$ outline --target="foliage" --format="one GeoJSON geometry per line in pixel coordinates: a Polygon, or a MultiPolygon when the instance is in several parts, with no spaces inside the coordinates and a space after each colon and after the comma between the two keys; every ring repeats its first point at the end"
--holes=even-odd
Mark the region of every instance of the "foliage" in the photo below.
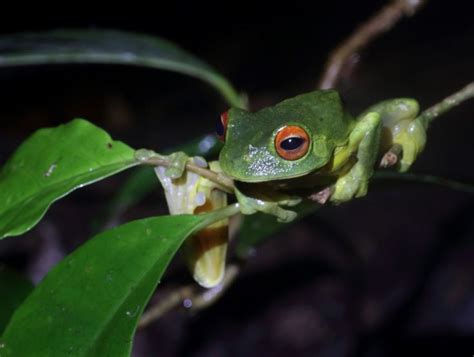
{"type": "MultiPolygon", "coordinates": [[[[130,354],[134,334],[141,314],[171,260],[185,239],[210,224],[236,213],[235,205],[208,214],[153,217],[131,222],[100,233],[60,262],[30,294],[32,286],[22,278],[0,270],[0,289],[5,292],[0,313],[0,329],[5,328],[0,344],[0,355],[29,355],[126,356],[130,354]]],[[[21,235],[35,226],[41,219],[51,204],[75,190],[141,164],[134,156],[135,150],[120,141],[115,141],[103,130],[83,119],[76,119],[71,122],[52,128],[40,129],[24,142],[4,165],[0,173],[0,238],[21,235]]],[[[110,63],[150,67],[174,71],[201,79],[213,86],[231,106],[246,107],[245,101],[224,77],[203,62],[169,42],[152,37],[113,31],[55,31],[57,32],[21,34],[0,39],[0,66],[70,63],[110,63]]],[[[286,228],[287,224],[276,223],[274,217],[259,214],[245,217],[239,236],[237,255],[244,259],[250,250],[277,231],[286,228]]],[[[118,214],[147,194],[156,184],[156,178],[149,168],[141,167],[136,170],[108,208],[108,215],[118,214]]],[[[192,155],[208,156],[216,152],[220,146],[214,138],[204,137],[177,149],[192,155]]],[[[301,217],[315,211],[316,205],[302,205],[298,208],[301,217]]],[[[427,180],[431,182],[452,185],[449,181],[427,180]]],[[[472,186],[456,187],[472,192],[472,186]]]]}
{"type": "MultiPolygon", "coordinates": [[[[168,264],[186,237],[220,218],[219,210],[206,215],[163,216],[135,221],[101,233],[68,256],[52,270],[14,314],[1,339],[2,355],[107,355],[120,356],[129,354],[138,320],[168,264]]],[[[4,165],[0,174],[0,234],[1,238],[23,234],[38,223],[52,203],[77,189],[138,165],[133,149],[121,142],[112,140],[105,131],[81,118],[54,128],[40,129],[24,142],[4,165]]],[[[245,104],[227,80],[205,63],[167,41],[157,38],[114,31],[57,31],[43,34],[32,33],[16,35],[0,39],[0,66],[64,63],[111,63],[143,66],[175,71],[202,79],[216,88],[231,105],[245,108],[245,104]]],[[[110,208],[115,211],[136,201],[154,187],[156,178],[150,175],[150,171],[143,167],[128,181],[110,208]]],[[[3,328],[13,312],[32,288],[20,278],[13,279],[2,273],[0,282],[2,290],[8,291],[3,303],[0,322],[3,328]]],[[[215,138],[203,137],[182,147],[191,154],[207,154],[218,148],[215,138]]]]}
{"type": "Polygon", "coordinates": [[[75,251],[54,268],[15,313],[2,338],[3,355],[20,356],[66,355],[85,356],[127,356],[131,349],[134,332],[142,312],[163,274],[169,262],[186,237],[211,219],[213,214],[206,216],[189,215],[154,217],[131,222],[100,234],[75,251]]]}

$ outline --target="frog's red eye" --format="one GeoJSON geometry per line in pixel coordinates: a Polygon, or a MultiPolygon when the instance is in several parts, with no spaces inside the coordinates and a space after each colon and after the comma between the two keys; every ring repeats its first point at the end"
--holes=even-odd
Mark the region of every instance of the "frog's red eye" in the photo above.
{"type": "Polygon", "coordinates": [[[310,142],[309,137],[306,131],[302,127],[291,125],[283,127],[277,132],[275,139],[275,147],[278,154],[283,158],[287,160],[296,160],[304,156],[308,151],[310,142]]]}
{"type": "Polygon", "coordinates": [[[219,139],[219,140],[224,141],[225,141],[225,136],[227,128],[228,120],[228,113],[227,111],[223,113],[222,113],[219,120],[216,125],[216,132],[219,139]]]}

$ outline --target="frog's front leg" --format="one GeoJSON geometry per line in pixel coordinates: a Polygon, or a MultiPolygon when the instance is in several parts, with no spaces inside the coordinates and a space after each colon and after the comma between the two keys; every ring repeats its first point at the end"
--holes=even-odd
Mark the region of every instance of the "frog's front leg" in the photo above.
{"type": "MultiPolygon", "coordinates": [[[[378,112],[383,123],[382,140],[380,149],[384,154],[394,145],[399,145],[402,150],[401,157],[399,161],[399,170],[403,172],[409,169],[417,157],[422,151],[426,143],[426,131],[422,123],[417,117],[419,110],[419,106],[416,100],[407,98],[400,98],[396,99],[392,99],[380,102],[370,107],[367,112],[378,112]]],[[[385,154],[383,160],[388,159],[385,154]]]]}
{"type": "Polygon", "coordinates": [[[278,221],[287,223],[293,221],[297,216],[296,212],[284,209],[280,206],[295,206],[301,202],[301,198],[297,197],[292,197],[282,194],[275,195],[271,198],[259,197],[252,197],[242,193],[236,186],[235,190],[235,194],[240,206],[241,213],[249,215],[257,212],[261,212],[276,216],[278,221]]]}
{"type": "Polygon", "coordinates": [[[337,180],[334,186],[330,201],[337,203],[348,201],[355,197],[361,197],[366,195],[368,187],[369,180],[373,173],[376,159],[378,154],[378,150],[381,134],[381,124],[380,115],[376,112],[368,112],[361,117],[352,131],[349,137],[348,148],[351,152],[356,152],[357,161],[350,169],[349,171],[341,175],[337,180]]]}
{"type": "Polygon", "coordinates": [[[176,179],[181,178],[183,174],[186,167],[186,164],[189,158],[188,155],[183,152],[176,152],[169,155],[162,155],[155,152],[151,150],[145,149],[140,149],[135,152],[135,158],[139,161],[146,161],[154,158],[158,158],[165,159],[168,163],[167,168],[165,171],[166,176],[172,179],[176,179]]]}

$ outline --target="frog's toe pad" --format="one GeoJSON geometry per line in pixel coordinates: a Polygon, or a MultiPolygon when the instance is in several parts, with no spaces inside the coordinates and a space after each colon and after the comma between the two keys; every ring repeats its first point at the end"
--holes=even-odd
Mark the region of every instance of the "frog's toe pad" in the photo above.
{"type": "Polygon", "coordinates": [[[349,201],[355,198],[363,197],[367,194],[368,188],[368,181],[363,179],[357,179],[353,177],[344,177],[339,179],[336,183],[334,192],[330,198],[331,202],[340,203],[349,201]]]}
{"type": "Polygon", "coordinates": [[[277,221],[281,223],[287,223],[291,222],[297,217],[297,213],[293,211],[282,209],[280,208],[277,213],[276,215],[277,217],[277,221]]]}

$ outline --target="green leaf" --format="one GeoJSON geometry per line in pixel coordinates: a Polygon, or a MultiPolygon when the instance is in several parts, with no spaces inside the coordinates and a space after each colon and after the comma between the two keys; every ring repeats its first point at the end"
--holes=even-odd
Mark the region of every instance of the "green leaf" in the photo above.
{"type": "Polygon", "coordinates": [[[85,244],[67,257],[53,269],[15,313],[2,338],[3,349],[1,355],[22,356],[127,356],[130,352],[134,330],[146,304],[170,261],[185,238],[193,233],[206,216],[165,216],[138,220],[100,234],[85,244]]]}
{"type": "Polygon", "coordinates": [[[22,144],[4,166],[0,172],[0,238],[22,234],[32,228],[42,217],[52,203],[75,189],[94,182],[136,165],[138,161],[134,160],[134,150],[123,143],[118,141],[113,141],[105,131],[82,119],[76,119],[67,124],[61,125],[55,128],[40,129],[22,144]]]}
{"type": "Polygon", "coordinates": [[[0,295],[1,299],[0,310],[0,334],[1,334],[16,309],[24,300],[33,289],[34,287],[32,283],[24,277],[13,271],[2,266],[0,266],[0,295]]]}
{"type": "Polygon", "coordinates": [[[223,219],[238,212],[238,206],[232,205],[205,215],[161,216],[134,221],[102,233],[87,242],[67,257],[54,268],[15,312],[0,341],[0,355],[5,356],[64,356],[68,355],[81,356],[128,356],[131,350],[133,337],[139,319],[146,305],[173,256],[186,238],[206,226],[223,219]]]}
{"type": "Polygon", "coordinates": [[[201,79],[217,89],[231,106],[244,108],[246,104],[245,98],[240,96],[226,79],[207,64],[170,42],[160,38],[146,35],[109,30],[59,30],[50,32],[16,34],[0,38],[0,66],[6,66],[67,63],[92,63],[129,65],[161,69],[174,71],[201,79]]]}

